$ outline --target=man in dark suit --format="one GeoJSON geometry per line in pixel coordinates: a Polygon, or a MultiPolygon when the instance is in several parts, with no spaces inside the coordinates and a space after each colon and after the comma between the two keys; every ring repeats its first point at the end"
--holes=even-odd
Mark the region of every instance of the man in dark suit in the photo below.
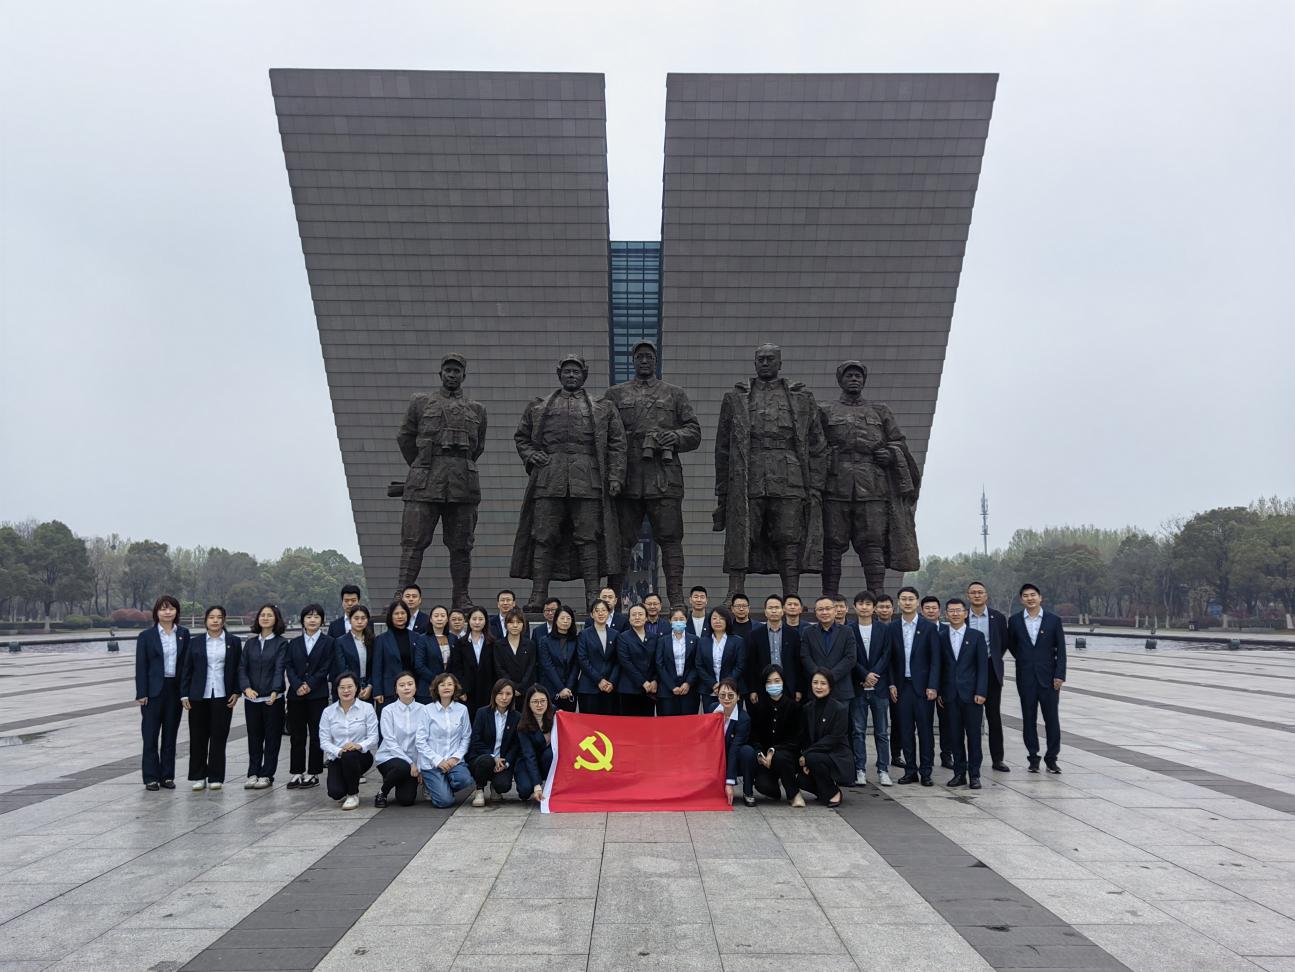
{"type": "Polygon", "coordinates": [[[1005,647],[1015,660],[1017,687],[1022,706],[1023,732],[1029,763],[1029,772],[1037,773],[1039,766],[1037,716],[1042,711],[1046,734],[1046,748],[1043,759],[1049,773],[1061,773],[1057,762],[1060,747],[1059,697],[1066,675],[1066,649],[1064,628],[1058,616],[1043,609],[1041,591],[1033,583],[1025,583],[1019,591],[1023,610],[1009,618],[1005,647]]]}
{"type": "Polygon", "coordinates": [[[872,721],[879,787],[893,784],[888,772],[890,755],[889,726],[889,705],[890,629],[874,618],[875,596],[869,591],[860,591],[854,598],[856,618],[851,630],[855,637],[857,661],[852,676],[855,683],[855,697],[851,704],[852,745],[856,771],[856,784],[866,783],[866,743],[869,717],[872,721]]]}
{"type": "Polygon", "coordinates": [[[974,581],[967,587],[967,595],[970,606],[967,622],[968,626],[978,631],[985,637],[989,651],[989,679],[984,714],[987,723],[992,769],[1001,772],[1010,772],[1010,768],[1005,762],[1004,740],[1001,716],[1001,702],[1004,679],[1003,655],[1007,634],[1007,619],[1004,614],[988,606],[987,587],[981,581],[974,581]]]}
{"type": "Polygon", "coordinates": [[[815,616],[818,622],[801,633],[801,685],[808,686],[813,672],[819,669],[826,669],[832,673],[833,685],[830,697],[844,703],[848,708],[855,695],[852,673],[856,663],[856,649],[854,635],[846,628],[835,623],[835,608],[831,595],[822,595],[815,601],[815,616]]]}
{"type": "MultiPolygon", "coordinates": [[[[948,770],[953,768],[951,736],[948,731],[947,722],[937,704],[935,711],[937,722],[937,733],[939,745],[940,765],[948,770]]],[[[942,606],[940,598],[928,594],[921,599],[919,609],[922,616],[936,625],[941,633],[947,628],[947,623],[941,620],[942,606]]]]}
{"type": "Polygon", "coordinates": [[[421,610],[422,596],[421,587],[415,583],[410,583],[403,588],[401,595],[401,599],[408,609],[409,615],[409,621],[407,627],[409,631],[425,635],[428,631],[429,615],[421,610]]]}
{"type": "Polygon", "coordinates": [[[557,597],[549,597],[543,603],[542,608],[544,620],[532,627],[530,636],[538,646],[545,637],[554,634],[554,623],[557,612],[562,606],[562,602],[557,597]]]}
{"type": "Polygon", "coordinates": [[[784,694],[799,702],[802,696],[800,655],[801,647],[800,631],[784,624],[783,601],[779,595],[770,595],[764,603],[765,623],[754,628],[748,647],[748,663],[746,667],[749,686],[748,701],[754,704],[758,699],[759,679],[765,668],[772,664],[779,665],[783,673],[784,694]]]}
{"type": "Polygon", "coordinates": [[[689,597],[689,604],[690,610],[687,619],[690,631],[699,639],[710,631],[708,604],[708,593],[705,587],[699,585],[692,588],[689,597]]]}
{"type": "MultiPolygon", "coordinates": [[[[890,762],[892,766],[901,769],[907,768],[903,757],[898,704],[893,700],[889,704],[889,735],[891,750],[890,762]]],[[[889,629],[894,618],[895,606],[894,600],[889,594],[881,593],[877,595],[874,618],[889,629]]]]}
{"type": "Polygon", "coordinates": [[[353,584],[347,584],[341,588],[340,594],[341,606],[341,614],[330,622],[327,631],[328,636],[335,641],[350,632],[349,617],[349,611],[360,603],[362,596],[360,587],[353,584]]]}
{"type": "Polygon", "coordinates": [[[506,616],[515,605],[515,593],[506,589],[498,592],[497,597],[498,614],[489,617],[489,628],[493,637],[497,642],[507,637],[506,616]]]}
{"type": "MultiPolygon", "coordinates": [[[[618,635],[629,628],[628,614],[616,609],[620,599],[615,589],[609,586],[604,586],[599,592],[599,600],[606,604],[609,612],[607,626],[618,635]]],[[[593,622],[592,616],[588,616],[585,622],[586,626],[591,626],[593,622]]]]}
{"type": "Polygon", "coordinates": [[[989,676],[989,658],[988,647],[983,635],[966,625],[967,606],[960,598],[951,598],[944,605],[949,624],[940,631],[942,678],[942,687],[939,699],[942,723],[947,722],[951,742],[955,776],[946,784],[953,789],[967,784],[969,775],[971,789],[981,789],[980,772],[982,759],[981,734],[982,717],[989,676]]]}
{"type": "Polygon", "coordinates": [[[906,785],[920,781],[923,786],[931,786],[934,754],[933,712],[940,685],[940,656],[937,626],[918,614],[919,595],[914,587],[903,587],[898,594],[900,617],[891,622],[891,663],[890,696],[899,706],[900,727],[907,772],[898,782],[906,785]]]}
{"type": "Polygon", "coordinates": [[[662,600],[659,594],[652,592],[644,596],[643,603],[647,617],[645,627],[646,633],[651,640],[670,632],[669,618],[662,614],[663,606],[662,600]]]}

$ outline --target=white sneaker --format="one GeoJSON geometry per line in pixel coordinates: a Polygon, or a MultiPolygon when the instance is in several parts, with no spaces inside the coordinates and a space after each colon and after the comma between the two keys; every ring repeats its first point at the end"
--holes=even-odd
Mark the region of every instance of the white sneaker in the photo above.
{"type": "Polygon", "coordinates": [[[802,795],[798,791],[790,805],[794,808],[805,808],[806,804],[802,795]]]}
{"type": "Polygon", "coordinates": [[[882,787],[889,787],[893,785],[892,781],[887,771],[880,771],[879,776],[878,785],[882,787]]]}
{"type": "Polygon", "coordinates": [[[219,791],[223,789],[223,782],[214,781],[208,784],[208,789],[212,791],[219,791]]]}
{"type": "Polygon", "coordinates": [[[490,802],[502,802],[503,798],[503,794],[496,789],[492,784],[487,784],[487,791],[490,802]]]}
{"type": "Polygon", "coordinates": [[[207,785],[206,780],[193,781],[191,788],[192,792],[200,792],[206,789],[207,785]]]}
{"type": "Polygon", "coordinates": [[[271,778],[265,777],[258,777],[255,784],[254,789],[264,789],[269,788],[273,785],[271,778]]]}
{"type": "Polygon", "coordinates": [[[348,811],[356,809],[359,805],[359,800],[358,795],[348,795],[343,801],[341,805],[341,810],[348,811]]]}
{"type": "Polygon", "coordinates": [[[856,774],[855,783],[858,785],[863,785],[867,783],[866,770],[857,770],[856,774]]]}
{"type": "Polygon", "coordinates": [[[474,794],[472,801],[472,807],[484,807],[486,804],[486,795],[484,789],[477,789],[474,794]]]}
{"type": "Polygon", "coordinates": [[[244,790],[258,789],[259,777],[252,776],[246,779],[244,785],[244,790]]]}

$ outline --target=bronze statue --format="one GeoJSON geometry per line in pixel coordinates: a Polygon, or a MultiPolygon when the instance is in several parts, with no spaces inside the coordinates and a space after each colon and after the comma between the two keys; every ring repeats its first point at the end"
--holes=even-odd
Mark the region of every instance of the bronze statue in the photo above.
{"type": "Polygon", "coordinates": [[[417,581],[426,548],[430,545],[439,519],[442,525],[442,539],[448,551],[453,604],[456,608],[470,603],[471,554],[481,494],[476,462],[484,451],[487,423],[485,407],[463,395],[462,386],[467,371],[464,356],[452,352],[443,357],[440,373],[442,389],[412,397],[397,436],[399,448],[410,468],[403,489],[404,505],[397,598],[404,586],[417,581]]]}
{"type": "Polygon", "coordinates": [[[783,594],[798,593],[800,574],[818,572],[822,563],[822,517],[820,496],[824,481],[827,452],[818,406],[812,393],[801,384],[780,379],[781,351],[776,345],[763,344],[755,352],[756,379],[740,381],[723,397],[715,448],[717,506],[712,529],[725,532],[724,570],[729,574],[728,600],[744,591],[746,573],[780,574],[783,594]]]}
{"type": "Polygon", "coordinates": [[[557,372],[561,387],[545,398],[532,400],[523,414],[513,439],[529,476],[512,554],[510,576],[534,580],[526,611],[541,611],[551,580],[583,579],[586,606],[598,597],[601,576],[620,572],[620,543],[613,500],[623,488],[626,470],[626,437],[617,409],[604,400],[595,401],[582,389],[589,373],[582,356],[572,354],[560,359],[557,372]]]}
{"type": "MultiPolygon", "coordinates": [[[[683,576],[684,570],[682,501],[684,490],[680,453],[697,449],[701,439],[700,425],[685,390],[656,378],[657,348],[651,341],[641,341],[631,350],[636,377],[607,389],[604,399],[616,406],[628,440],[627,485],[615,501],[618,518],[621,569],[625,569],[645,516],[651,527],[653,539],[659,547],[670,607],[683,606],[683,576]]],[[[625,577],[622,572],[608,577],[608,585],[620,592],[625,577]]]]}
{"type": "Polygon", "coordinates": [[[920,567],[915,529],[915,507],[920,485],[920,472],[889,406],[861,398],[868,371],[859,360],[847,360],[839,365],[835,374],[842,393],[838,401],[820,407],[830,452],[827,477],[823,495],[823,590],[828,593],[839,593],[842,556],[853,545],[861,564],[868,589],[878,595],[883,591],[886,567],[901,571],[916,570],[920,567]]]}

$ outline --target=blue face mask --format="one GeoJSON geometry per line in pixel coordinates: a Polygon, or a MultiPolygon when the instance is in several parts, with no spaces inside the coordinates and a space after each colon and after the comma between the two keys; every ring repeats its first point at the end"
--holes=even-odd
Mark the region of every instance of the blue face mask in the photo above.
{"type": "Polygon", "coordinates": [[[685,631],[687,627],[687,622],[683,620],[671,620],[671,631],[677,634],[685,631]]]}
{"type": "Polygon", "coordinates": [[[782,695],[783,689],[783,683],[766,683],[766,691],[771,698],[777,699],[782,695]]]}

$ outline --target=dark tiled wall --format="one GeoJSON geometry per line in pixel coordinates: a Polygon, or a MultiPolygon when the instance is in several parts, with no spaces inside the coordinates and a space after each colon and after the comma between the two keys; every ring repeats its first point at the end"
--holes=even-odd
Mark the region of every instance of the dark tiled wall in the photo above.
{"type": "MultiPolygon", "coordinates": [[[[836,397],[835,368],[841,359],[860,358],[871,368],[865,396],[890,403],[919,462],[924,462],[997,80],[997,75],[669,75],[667,87],[663,228],[663,376],[689,390],[703,426],[703,444],[685,465],[688,581],[723,591],[722,534],[712,533],[714,434],[722,395],[738,379],[753,375],[753,348],[768,340],[783,346],[784,377],[805,382],[821,400],[836,397]]],[[[857,559],[849,554],[842,586],[849,592],[863,585],[857,559]]],[[[776,589],[776,577],[750,580],[751,593],[776,589]]],[[[809,577],[801,589],[818,592],[817,578],[809,577]]]]}
{"type": "MultiPolygon", "coordinates": [[[[468,357],[467,391],[488,409],[489,437],[480,465],[483,493],[475,552],[473,594],[492,603],[495,589],[513,585],[524,598],[530,585],[507,578],[512,539],[526,478],[511,438],[526,401],[554,389],[558,349],[583,350],[590,366],[589,389],[597,395],[608,385],[608,226],[604,80],[600,74],[275,70],[271,83],[369,593],[376,604],[394,589],[399,552],[400,501],[386,497],[387,482],[406,474],[394,437],[410,395],[438,385],[439,355],[453,349],[468,357]]],[[[448,596],[448,571],[438,532],[421,575],[430,602],[448,596]]],[[[562,585],[557,594],[575,593],[578,585],[562,585]]]]}

